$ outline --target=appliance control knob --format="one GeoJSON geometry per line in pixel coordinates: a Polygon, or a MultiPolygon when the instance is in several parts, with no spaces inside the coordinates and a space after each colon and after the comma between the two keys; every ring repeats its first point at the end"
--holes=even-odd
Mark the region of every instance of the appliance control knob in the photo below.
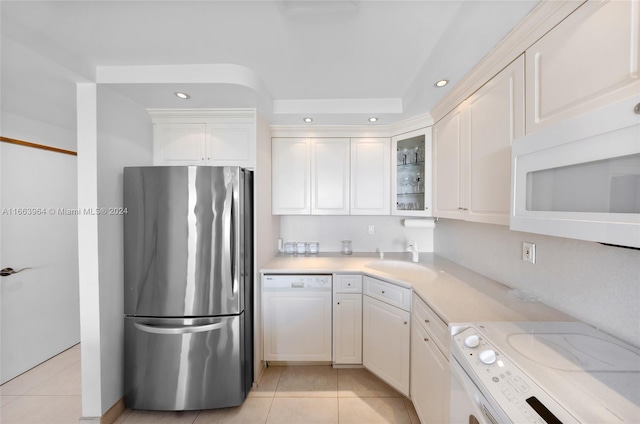
{"type": "Polygon", "coordinates": [[[479,336],[474,334],[465,338],[464,342],[466,346],[470,348],[474,348],[478,347],[480,343],[479,336]]]}
{"type": "Polygon", "coordinates": [[[491,350],[485,350],[481,352],[480,351],[479,357],[480,361],[485,364],[489,365],[493,364],[496,360],[496,355],[495,351],[491,350]]]}

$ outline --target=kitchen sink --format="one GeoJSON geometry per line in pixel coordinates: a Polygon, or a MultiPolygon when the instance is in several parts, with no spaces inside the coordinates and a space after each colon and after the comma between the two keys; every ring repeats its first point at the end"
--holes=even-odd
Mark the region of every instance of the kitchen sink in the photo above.
{"type": "Polygon", "coordinates": [[[437,273],[421,265],[411,262],[396,260],[378,260],[367,264],[366,263],[365,267],[388,274],[398,279],[409,282],[416,282],[435,279],[437,277],[437,273]]]}

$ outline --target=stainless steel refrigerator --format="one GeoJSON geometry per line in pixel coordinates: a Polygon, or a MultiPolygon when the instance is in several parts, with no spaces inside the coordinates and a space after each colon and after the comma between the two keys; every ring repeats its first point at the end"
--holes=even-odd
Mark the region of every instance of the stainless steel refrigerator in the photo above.
{"type": "Polygon", "coordinates": [[[253,252],[253,176],[251,171],[235,167],[178,166],[174,167],[132,167],[124,169],[124,205],[127,211],[124,221],[125,403],[129,408],[153,410],[195,410],[234,406],[242,403],[251,387],[253,376],[252,320],[253,252]]]}

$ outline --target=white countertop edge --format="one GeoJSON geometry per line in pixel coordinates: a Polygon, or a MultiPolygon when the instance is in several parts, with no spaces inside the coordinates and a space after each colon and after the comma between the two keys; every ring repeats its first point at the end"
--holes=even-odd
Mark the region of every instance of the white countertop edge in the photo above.
{"type": "MultiPolygon", "coordinates": [[[[360,274],[390,282],[401,287],[408,288],[433,310],[448,325],[454,322],[503,321],[576,321],[572,317],[545,304],[537,301],[523,301],[511,295],[512,288],[483,276],[434,253],[421,253],[419,265],[437,274],[435,278],[423,281],[406,281],[390,273],[368,268],[367,265],[381,260],[377,253],[355,253],[351,255],[345,255],[338,253],[322,253],[317,255],[301,256],[279,254],[266,263],[259,271],[263,274],[360,274]]],[[[385,259],[411,262],[411,253],[385,253],[385,259]]]]}

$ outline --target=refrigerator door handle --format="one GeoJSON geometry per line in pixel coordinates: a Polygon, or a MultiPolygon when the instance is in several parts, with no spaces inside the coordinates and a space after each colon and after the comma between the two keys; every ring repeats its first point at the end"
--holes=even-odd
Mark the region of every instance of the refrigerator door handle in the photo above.
{"type": "Polygon", "coordinates": [[[231,288],[230,297],[234,297],[236,288],[235,284],[237,276],[236,269],[235,269],[237,265],[235,257],[235,246],[238,241],[236,235],[235,214],[236,212],[233,185],[234,184],[230,183],[227,192],[224,208],[224,223],[225,229],[224,233],[225,241],[223,249],[224,259],[223,280],[230,282],[231,288]]]}
{"type": "Polygon", "coordinates": [[[197,333],[218,330],[225,326],[224,321],[219,323],[191,326],[156,326],[146,324],[134,323],[135,327],[141,331],[149,333],[164,335],[175,335],[197,333]]]}

